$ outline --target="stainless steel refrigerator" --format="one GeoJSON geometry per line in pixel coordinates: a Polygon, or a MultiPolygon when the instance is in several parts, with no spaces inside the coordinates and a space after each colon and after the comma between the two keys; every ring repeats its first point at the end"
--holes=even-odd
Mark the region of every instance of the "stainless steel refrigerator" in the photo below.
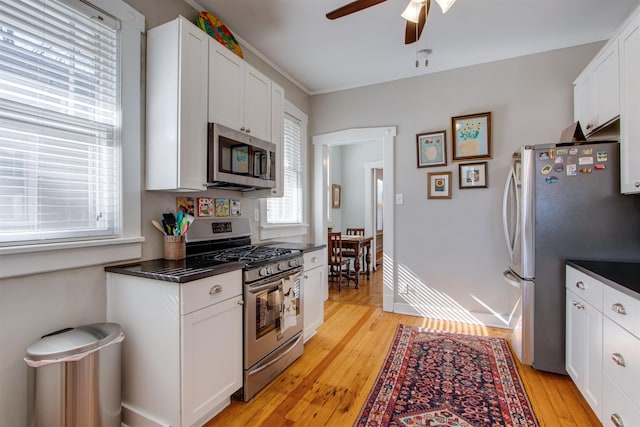
{"type": "Polygon", "coordinates": [[[617,141],[593,144],[524,146],[514,153],[512,165],[506,182],[503,203],[503,221],[505,238],[511,257],[509,269],[504,272],[504,278],[510,284],[520,289],[520,300],[514,313],[515,327],[511,343],[520,361],[539,370],[565,374],[565,260],[572,259],[616,260],[640,261],[640,196],[620,195],[619,176],[619,146],[617,141]]]}

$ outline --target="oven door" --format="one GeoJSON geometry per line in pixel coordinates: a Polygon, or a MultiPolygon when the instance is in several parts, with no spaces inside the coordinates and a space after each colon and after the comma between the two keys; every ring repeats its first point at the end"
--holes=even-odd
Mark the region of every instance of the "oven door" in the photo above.
{"type": "Polygon", "coordinates": [[[245,309],[244,313],[245,337],[245,346],[244,363],[245,369],[250,368],[298,333],[303,330],[302,317],[302,307],[301,282],[302,272],[299,270],[295,273],[276,278],[270,278],[252,285],[245,285],[245,309]]]}

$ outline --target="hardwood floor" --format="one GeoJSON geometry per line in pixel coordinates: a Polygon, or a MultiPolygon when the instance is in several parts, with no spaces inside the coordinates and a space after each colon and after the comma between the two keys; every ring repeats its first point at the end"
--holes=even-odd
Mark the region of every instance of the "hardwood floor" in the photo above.
{"type": "MultiPolygon", "coordinates": [[[[279,376],[248,403],[234,401],[204,427],[229,426],[352,426],[372,387],[388,351],[397,325],[401,323],[435,329],[508,338],[508,330],[383,312],[381,307],[382,295],[382,273],[379,269],[368,281],[362,276],[359,289],[342,287],[341,293],[332,283],[328,300],[325,304],[325,322],[305,345],[304,355],[279,376]]],[[[585,427],[601,425],[569,377],[541,372],[518,364],[518,368],[540,426],[574,426],[585,427]]]]}

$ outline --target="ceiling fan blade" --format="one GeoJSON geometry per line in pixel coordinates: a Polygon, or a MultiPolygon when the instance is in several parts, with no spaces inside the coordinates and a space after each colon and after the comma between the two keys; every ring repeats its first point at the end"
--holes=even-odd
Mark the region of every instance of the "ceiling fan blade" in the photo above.
{"type": "Polygon", "coordinates": [[[351,14],[378,4],[383,2],[387,0],[356,0],[326,14],[327,18],[332,20],[351,14]]]}
{"type": "Polygon", "coordinates": [[[426,0],[426,4],[421,8],[419,15],[419,22],[415,23],[407,20],[406,24],[405,33],[405,44],[410,44],[415,42],[419,39],[426,24],[428,13],[430,8],[431,0],[426,0]]]}

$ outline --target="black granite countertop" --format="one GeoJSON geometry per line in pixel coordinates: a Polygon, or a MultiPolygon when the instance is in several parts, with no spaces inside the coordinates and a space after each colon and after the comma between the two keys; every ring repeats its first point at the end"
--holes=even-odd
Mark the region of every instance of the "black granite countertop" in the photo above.
{"type": "Polygon", "coordinates": [[[284,242],[267,242],[260,245],[275,247],[290,249],[300,250],[304,253],[307,252],[311,252],[326,247],[326,244],[306,243],[284,242]]]}
{"type": "Polygon", "coordinates": [[[244,264],[241,262],[222,262],[216,265],[204,267],[198,266],[190,266],[189,257],[181,260],[170,260],[158,259],[128,264],[105,267],[105,271],[115,273],[135,276],[178,283],[184,283],[224,273],[242,268],[244,264]]]}
{"type": "Polygon", "coordinates": [[[573,267],[634,298],[640,299],[640,263],[626,262],[592,261],[588,260],[568,260],[566,264],[573,267]]]}

